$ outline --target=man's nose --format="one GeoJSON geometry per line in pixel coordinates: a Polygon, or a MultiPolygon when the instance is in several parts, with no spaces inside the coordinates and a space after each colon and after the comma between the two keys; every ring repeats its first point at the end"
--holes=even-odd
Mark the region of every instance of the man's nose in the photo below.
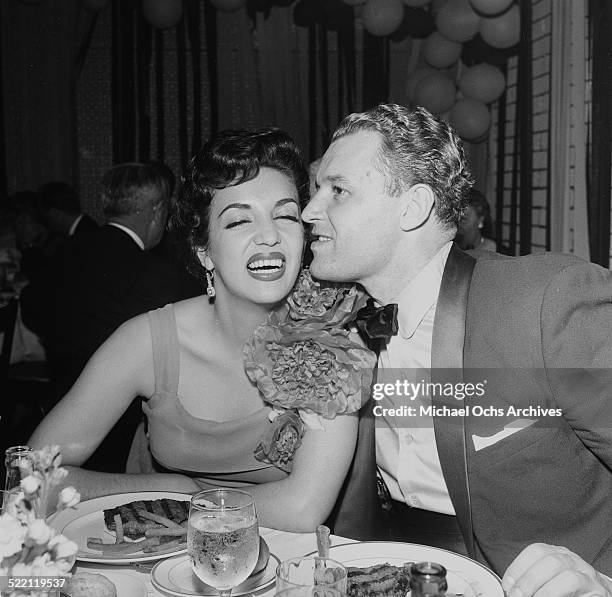
{"type": "Polygon", "coordinates": [[[307,223],[311,223],[322,218],[322,204],[321,193],[320,188],[312,197],[304,209],[302,213],[302,220],[307,223]]]}

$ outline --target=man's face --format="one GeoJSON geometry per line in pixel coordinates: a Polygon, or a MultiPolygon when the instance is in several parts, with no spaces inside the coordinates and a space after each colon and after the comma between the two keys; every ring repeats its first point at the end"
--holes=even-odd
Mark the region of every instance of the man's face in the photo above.
{"type": "Polygon", "coordinates": [[[385,275],[385,267],[389,264],[400,235],[398,199],[389,195],[385,189],[386,178],[381,169],[378,156],[381,140],[379,133],[371,131],[359,131],[334,141],[322,158],[316,179],[318,189],[303,213],[303,220],[311,225],[313,259],[310,269],[314,276],[324,280],[359,282],[367,288],[380,277],[385,275]]]}

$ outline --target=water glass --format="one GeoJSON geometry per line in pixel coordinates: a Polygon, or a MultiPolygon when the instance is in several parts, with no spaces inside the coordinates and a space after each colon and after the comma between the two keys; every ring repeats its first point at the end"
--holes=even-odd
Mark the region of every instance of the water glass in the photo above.
{"type": "Polygon", "coordinates": [[[298,587],[317,587],[334,589],[342,593],[346,593],[347,587],[347,570],[342,564],[329,558],[311,557],[287,559],[279,564],[276,571],[276,586],[277,592],[287,589],[298,587]]]}
{"type": "Polygon", "coordinates": [[[232,489],[216,489],[203,491],[192,496],[188,524],[187,548],[191,561],[193,571],[200,580],[216,589],[222,597],[229,597],[232,589],[246,580],[255,568],[259,554],[259,534],[258,525],[253,497],[244,491],[232,489]]]}

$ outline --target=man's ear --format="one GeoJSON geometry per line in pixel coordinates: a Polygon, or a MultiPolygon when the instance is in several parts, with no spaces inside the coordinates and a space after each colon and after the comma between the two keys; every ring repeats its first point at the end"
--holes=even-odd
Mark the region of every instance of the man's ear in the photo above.
{"type": "Polygon", "coordinates": [[[214,270],[214,265],[206,250],[207,249],[202,248],[197,250],[197,256],[200,262],[204,267],[205,269],[210,270],[214,270]]]}
{"type": "Polygon", "coordinates": [[[419,228],[429,219],[435,204],[435,195],[431,187],[425,184],[417,183],[401,193],[401,207],[400,222],[402,230],[407,231],[413,230],[419,228]]]}

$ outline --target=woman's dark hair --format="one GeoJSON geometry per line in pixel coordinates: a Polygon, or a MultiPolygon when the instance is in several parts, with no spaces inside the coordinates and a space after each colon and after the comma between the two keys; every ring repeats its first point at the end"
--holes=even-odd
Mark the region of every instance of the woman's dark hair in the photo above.
{"type": "Polygon", "coordinates": [[[178,197],[171,209],[169,226],[182,246],[181,250],[188,269],[195,276],[205,282],[205,270],[198,260],[197,251],[207,246],[209,238],[209,220],[211,203],[216,191],[255,179],[262,167],[268,167],[284,173],[293,181],[297,188],[300,206],[304,207],[308,200],[309,186],[308,174],[304,166],[299,149],[291,137],[281,129],[266,128],[254,132],[243,130],[226,130],[219,133],[202,147],[200,151],[190,160],[182,179],[178,197]]]}
{"type": "Polygon", "coordinates": [[[483,218],[483,226],[481,230],[481,236],[488,238],[493,238],[493,223],[490,206],[484,194],[476,189],[472,188],[468,195],[468,205],[472,206],[478,216],[483,218]]]}

